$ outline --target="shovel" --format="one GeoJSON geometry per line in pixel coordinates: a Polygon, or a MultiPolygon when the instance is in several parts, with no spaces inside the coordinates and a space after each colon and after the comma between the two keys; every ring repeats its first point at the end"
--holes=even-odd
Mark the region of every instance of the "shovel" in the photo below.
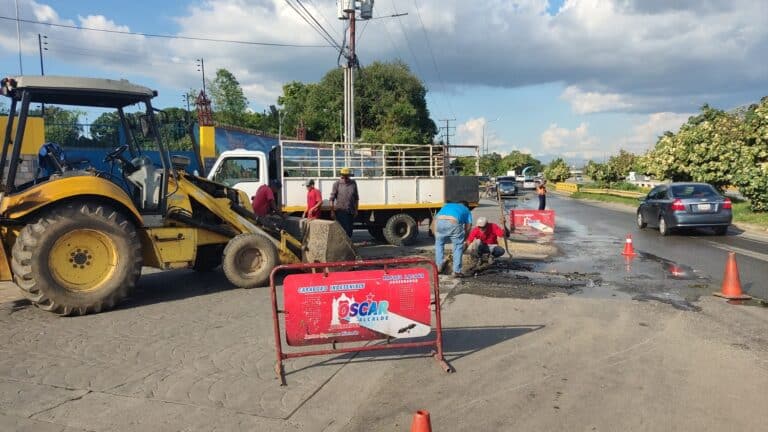
{"type": "Polygon", "coordinates": [[[506,220],[505,216],[504,207],[504,203],[500,195],[500,191],[497,187],[497,197],[499,205],[500,213],[500,221],[505,231],[504,240],[505,249],[507,253],[511,259],[512,255],[508,248],[508,244],[506,220]]]}

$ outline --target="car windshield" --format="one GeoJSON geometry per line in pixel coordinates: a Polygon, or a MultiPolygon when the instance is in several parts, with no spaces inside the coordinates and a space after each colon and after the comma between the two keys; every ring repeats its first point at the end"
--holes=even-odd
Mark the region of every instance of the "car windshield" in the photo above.
{"type": "Polygon", "coordinates": [[[508,181],[503,181],[499,183],[500,186],[505,187],[512,187],[516,184],[514,182],[508,181]]]}
{"type": "Polygon", "coordinates": [[[672,196],[683,199],[688,198],[718,198],[719,194],[712,186],[695,184],[696,185],[673,185],[671,188],[672,196]]]}

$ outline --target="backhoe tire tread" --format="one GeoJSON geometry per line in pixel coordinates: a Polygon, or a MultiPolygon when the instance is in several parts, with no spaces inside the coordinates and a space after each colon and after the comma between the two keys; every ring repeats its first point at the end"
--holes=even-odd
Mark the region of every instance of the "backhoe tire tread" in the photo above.
{"type": "Polygon", "coordinates": [[[222,269],[228,281],[239,288],[251,288],[263,286],[267,283],[272,270],[279,262],[277,251],[271,240],[260,234],[244,233],[233,237],[227,244],[224,249],[222,261],[222,269]],[[242,255],[252,253],[258,251],[259,259],[258,268],[244,268],[248,260],[242,255]]]}
{"type": "Polygon", "coordinates": [[[11,267],[15,282],[31,302],[41,309],[66,316],[101,312],[112,308],[134,287],[141,273],[142,257],[139,238],[133,223],[113,208],[102,204],[76,202],[54,208],[40,215],[38,219],[25,226],[20,232],[12,249],[11,267]],[[115,245],[114,253],[118,258],[118,265],[110,279],[103,282],[102,287],[86,292],[73,292],[59,285],[52,275],[49,265],[49,256],[52,247],[60,236],[73,229],[90,229],[108,236],[115,245]]]}

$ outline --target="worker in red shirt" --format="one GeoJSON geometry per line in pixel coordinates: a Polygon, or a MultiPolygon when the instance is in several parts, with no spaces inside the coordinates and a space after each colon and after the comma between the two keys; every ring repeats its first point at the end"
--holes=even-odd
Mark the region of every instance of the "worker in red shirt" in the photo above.
{"type": "Polygon", "coordinates": [[[310,179],[305,185],[307,189],[307,209],[303,213],[302,217],[309,219],[318,219],[320,215],[320,208],[322,204],[322,196],[320,191],[314,187],[315,183],[314,179],[310,179]]]}
{"type": "Polygon", "coordinates": [[[262,217],[272,213],[279,213],[275,196],[279,191],[282,185],[279,180],[274,179],[270,181],[269,185],[264,184],[258,188],[256,193],[252,198],[252,204],[253,210],[256,216],[262,217]]]}
{"type": "Polygon", "coordinates": [[[505,250],[498,245],[498,237],[506,237],[510,233],[505,229],[503,229],[494,223],[488,222],[486,217],[478,217],[476,227],[471,230],[467,239],[467,252],[473,256],[481,259],[488,255],[497,258],[505,254],[505,250]]]}

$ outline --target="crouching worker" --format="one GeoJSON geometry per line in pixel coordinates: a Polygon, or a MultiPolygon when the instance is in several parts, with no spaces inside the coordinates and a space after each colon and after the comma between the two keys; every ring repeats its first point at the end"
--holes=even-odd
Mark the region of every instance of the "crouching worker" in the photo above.
{"type": "Polygon", "coordinates": [[[490,261],[490,256],[497,258],[502,256],[506,251],[498,245],[498,237],[508,237],[510,233],[506,228],[503,229],[495,223],[490,222],[484,217],[478,217],[476,228],[473,228],[469,234],[467,241],[467,252],[476,259],[490,261]]]}

